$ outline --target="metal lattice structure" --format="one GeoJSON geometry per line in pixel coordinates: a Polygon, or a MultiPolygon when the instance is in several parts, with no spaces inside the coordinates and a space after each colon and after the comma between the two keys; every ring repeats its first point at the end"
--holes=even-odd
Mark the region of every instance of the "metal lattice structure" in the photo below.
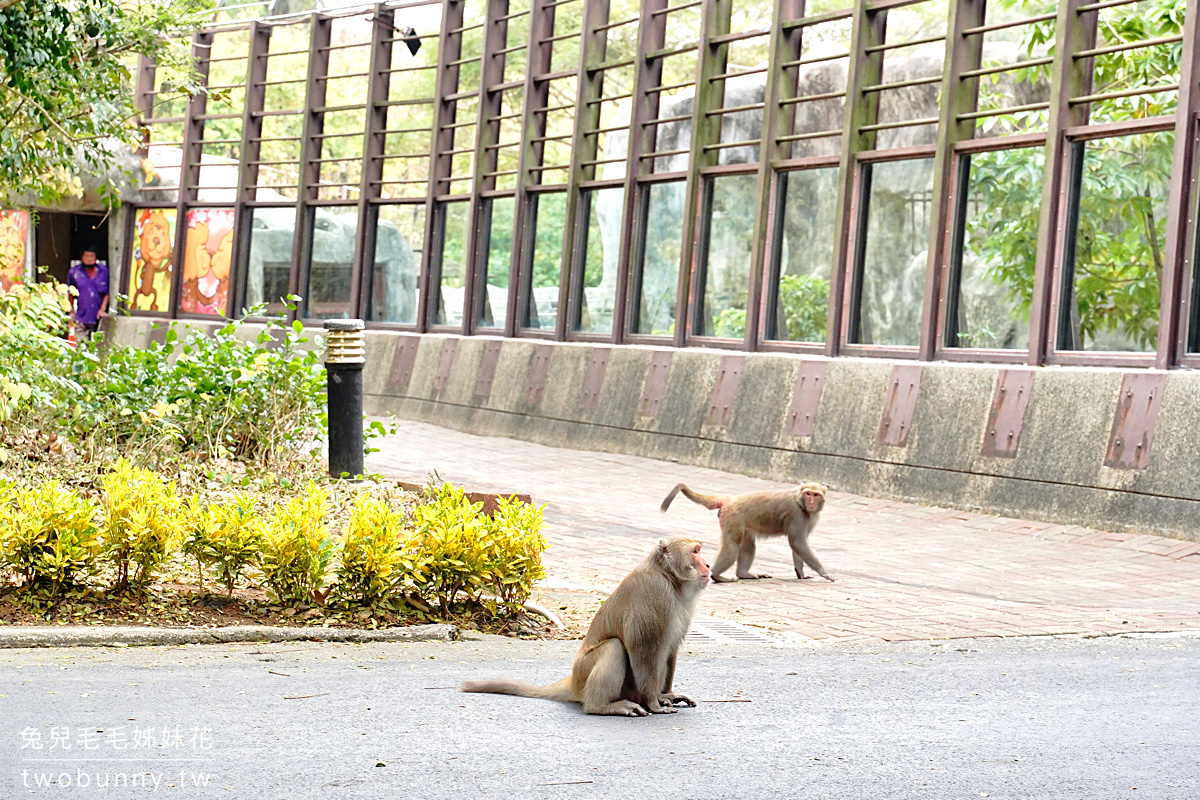
{"type": "Polygon", "coordinates": [[[344,10],[215,23],[194,35],[193,54],[210,92],[181,102],[152,63],[141,63],[137,86],[146,128],[147,177],[128,230],[136,252],[124,275],[134,312],[181,317],[222,315],[257,302],[281,312],[285,295],[300,295],[298,318],[363,317],[370,327],[621,343],[649,343],[906,359],[1173,367],[1200,364],[1194,276],[1198,78],[1195,0],[1016,1],[948,0],[420,0],[344,10]],[[172,253],[157,257],[154,235],[165,231],[172,253]],[[170,301],[138,292],[142,286],[169,289],[170,301]]]}

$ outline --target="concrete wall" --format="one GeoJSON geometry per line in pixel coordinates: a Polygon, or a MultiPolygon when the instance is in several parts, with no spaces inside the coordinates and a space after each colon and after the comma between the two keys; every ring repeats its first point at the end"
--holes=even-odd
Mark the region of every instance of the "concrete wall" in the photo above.
{"type": "MultiPolygon", "coordinates": [[[[785,481],[814,479],[845,491],[1056,522],[1154,533],[1200,542],[1195,520],[1200,512],[1200,374],[1183,371],[1153,373],[1166,379],[1145,468],[1105,467],[1126,371],[1114,369],[1042,368],[1035,370],[1015,458],[981,454],[1001,367],[940,362],[921,364],[918,393],[903,447],[881,443],[880,430],[896,361],[843,358],[828,360],[810,436],[791,436],[789,413],[801,365],[825,360],[811,357],[691,349],[673,350],[657,414],[643,413],[643,396],[655,348],[371,331],[367,335],[366,403],[368,413],[418,419],[465,431],[525,439],[557,446],[643,455],[785,481]],[[723,364],[742,369],[726,413],[709,413],[723,364]],[[607,351],[607,361],[594,405],[585,392],[590,363],[607,351]],[[490,387],[480,380],[491,358],[496,369],[490,387]],[[538,392],[537,375],[544,364],[545,381],[538,392]]],[[[144,320],[121,320],[116,339],[128,344],[146,340],[149,326],[144,320]]]]}

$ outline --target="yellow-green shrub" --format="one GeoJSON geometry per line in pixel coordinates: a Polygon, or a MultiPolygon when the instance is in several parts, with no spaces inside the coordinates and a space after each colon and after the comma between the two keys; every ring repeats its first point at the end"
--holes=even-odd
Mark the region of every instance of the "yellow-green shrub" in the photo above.
{"type": "Polygon", "coordinates": [[[52,481],[38,487],[7,491],[0,499],[0,564],[8,567],[22,578],[27,589],[44,588],[54,595],[63,587],[94,574],[98,566],[102,545],[95,519],[96,507],[77,493],[52,481]]]}
{"type": "Polygon", "coordinates": [[[117,460],[112,471],[99,479],[102,492],[102,533],[105,556],[116,571],[116,589],[125,590],[133,582],[142,587],[152,576],[155,570],[168,560],[178,547],[181,533],[180,506],[174,482],[166,480],[150,470],[135,467],[125,458],[117,460]]]}
{"type": "Polygon", "coordinates": [[[430,501],[414,508],[414,528],[404,543],[405,578],[420,596],[447,612],[461,598],[477,605],[487,605],[495,611],[495,603],[484,595],[492,592],[505,604],[519,604],[527,599],[535,582],[545,576],[540,557],[546,546],[540,531],[541,508],[521,503],[514,498],[503,500],[494,518],[481,515],[482,504],[471,504],[462,488],[444,484],[433,491],[430,501]]]}
{"type": "Polygon", "coordinates": [[[279,602],[310,602],[319,597],[333,553],[333,544],[328,532],[326,518],[332,509],[327,492],[310,481],[306,493],[276,507],[274,514],[267,526],[263,540],[260,569],[272,594],[279,602]]]}
{"type": "Polygon", "coordinates": [[[397,578],[396,568],[401,561],[402,555],[399,548],[404,539],[404,517],[385,503],[363,491],[355,499],[342,546],[337,591],[339,596],[350,602],[372,605],[387,598],[394,586],[397,578]]]}
{"type": "Polygon", "coordinates": [[[262,548],[265,526],[259,514],[259,497],[251,493],[240,493],[225,502],[203,504],[194,499],[188,502],[187,512],[185,552],[196,558],[199,564],[212,566],[231,597],[235,582],[245,570],[259,562],[262,548]]]}

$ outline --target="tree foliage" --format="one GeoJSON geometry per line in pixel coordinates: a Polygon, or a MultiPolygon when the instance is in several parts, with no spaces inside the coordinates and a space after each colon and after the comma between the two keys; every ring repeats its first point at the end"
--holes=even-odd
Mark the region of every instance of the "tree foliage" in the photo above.
{"type": "MultiPolygon", "coordinates": [[[[52,203],[84,191],[77,173],[82,169],[98,175],[108,172],[118,145],[136,147],[141,142],[132,72],[138,56],[154,57],[164,69],[159,72],[179,75],[157,88],[167,94],[197,92],[188,61],[190,57],[189,34],[212,6],[212,0],[18,0],[0,9],[0,189],[12,195],[30,193],[42,203],[52,203]]],[[[107,184],[101,193],[114,200],[114,186],[107,184]]]]}

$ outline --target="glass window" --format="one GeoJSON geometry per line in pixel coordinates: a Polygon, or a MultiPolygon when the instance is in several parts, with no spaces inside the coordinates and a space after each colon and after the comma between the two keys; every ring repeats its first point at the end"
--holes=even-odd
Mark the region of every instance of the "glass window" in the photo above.
{"type": "Polygon", "coordinates": [[[1172,167],[1174,136],[1172,131],[1091,140],[1073,145],[1074,192],[1064,262],[1065,281],[1058,349],[1112,351],[1152,351],[1156,348],[1167,219],[1166,211],[1172,167]]]}
{"type": "Polygon", "coordinates": [[[534,194],[530,200],[531,223],[533,227],[533,245],[525,278],[529,287],[529,301],[523,327],[554,330],[557,319],[566,210],[566,193],[562,192],[534,194]]]}
{"type": "Polygon", "coordinates": [[[575,330],[596,333],[611,333],[615,300],[623,211],[624,187],[614,187],[581,192],[581,215],[586,215],[587,223],[582,259],[584,263],[582,294],[575,326],[575,330]]]}
{"type": "Polygon", "coordinates": [[[357,229],[359,222],[357,206],[314,207],[312,215],[312,235],[309,251],[307,289],[304,298],[304,317],[317,319],[344,318],[352,316],[353,304],[351,285],[357,229]]]}
{"type": "Polygon", "coordinates": [[[778,226],[774,238],[771,288],[774,294],[774,308],[767,313],[766,339],[806,342],[823,342],[826,337],[830,281],[836,244],[836,223],[839,168],[829,167],[781,173],[777,177],[778,226]]]}
{"type": "Polygon", "coordinates": [[[367,315],[370,320],[403,324],[417,323],[419,277],[424,247],[425,209],[423,204],[388,205],[376,206],[377,217],[372,276],[368,289],[367,315]]]}
{"type": "Polygon", "coordinates": [[[187,228],[179,309],[183,313],[222,316],[227,312],[233,249],[235,210],[231,208],[204,209],[198,208],[186,211],[187,228]]]}
{"type": "Polygon", "coordinates": [[[440,208],[440,251],[435,251],[438,255],[438,295],[433,313],[433,324],[440,325],[461,326],[463,316],[465,284],[468,266],[468,242],[470,227],[470,202],[465,202],[444,203],[440,208]]]}
{"type": "Polygon", "coordinates": [[[1041,147],[1006,150],[964,156],[959,163],[959,180],[955,251],[951,254],[954,268],[950,289],[953,301],[949,309],[947,346],[982,348],[1027,349],[1029,342],[1029,314],[1032,297],[1043,181],[1044,151],[1041,147]]]}
{"type": "Polygon", "coordinates": [[[862,182],[860,189],[864,207],[860,211],[858,286],[855,322],[852,341],[865,344],[915,346],[919,344],[923,294],[925,282],[933,179],[933,158],[862,164],[862,182]]]}
{"type": "Polygon", "coordinates": [[[754,218],[757,205],[757,174],[750,174],[709,179],[706,189],[708,211],[702,240],[703,248],[700,261],[703,291],[695,332],[699,335],[726,338],[742,338],[745,334],[747,294],[750,268],[754,250],[754,218]]]}
{"type": "Polygon", "coordinates": [[[632,316],[633,332],[654,335],[673,335],[675,328],[676,304],[681,256],[685,190],[685,182],[653,183],[642,187],[643,205],[639,226],[641,240],[635,270],[637,308],[632,316]]]}
{"type": "Polygon", "coordinates": [[[284,300],[290,292],[289,285],[295,233],[296,211],[294,207],[261,207],[248,209],[249,219],[249,245],[245,273],[246,288],[245,301],[247,307],[266,303],[266,312],[273,315],[285,312],[284,300]]]}
{"type": "Polygon", "coordinates": [[[506,325],[507,307],[510,283],[509,279],[514,235],[515,197],[499,197],[485,202],[482,251],[484,263],[484,292],[480,299],[480,308],[477,321],[480,326],[502,328],[506,325]]]}
{"type": "Polygon", "coordinates": [[[131,257],[130,282],[126,290],[131,310],[164,313],[169,312],[173,267],[177,211],[173,208],[147,208],[136,210],[134,237],[131,257]]]}

